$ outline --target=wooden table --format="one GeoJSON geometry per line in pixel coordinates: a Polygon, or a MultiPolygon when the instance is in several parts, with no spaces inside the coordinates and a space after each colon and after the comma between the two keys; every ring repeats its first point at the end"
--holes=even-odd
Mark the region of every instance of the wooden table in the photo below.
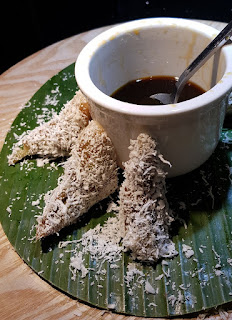
{"type": "MultiPolygon", "coordinates": [[[[80,303],[57,290],[44,281],[36,274],[23,262],[9,242],[0,225],[0,319],[29,320],[36,319],[40,320],[49,319],[62,319],[67,320],[71,319],[92,320],[108,320],[112,319],[117,320],[138,320],[142,318],[114,314],[109,312],[90,307],[84,304],[80,303]]],[[[54,44],[28,57],[12,67],[0,76],[0,148],[2,147],[6,134],[15,118],[23,106],[42,85],[55,74],[75,61],[78,54],[88,41],[110,27],[103,27],[86,32],[69,38],[54,44]]],[[[206,21],[201,21],[214,27],[220,30],[225,26],[225,23],[206,21]]],[[[232,319],[232,310],[229,314],[229,319],[232,319]]]]}

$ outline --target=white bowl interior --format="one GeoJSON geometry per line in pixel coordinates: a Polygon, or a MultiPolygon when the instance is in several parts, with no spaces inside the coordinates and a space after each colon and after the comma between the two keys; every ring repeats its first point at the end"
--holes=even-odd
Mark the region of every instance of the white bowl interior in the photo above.
{"type": "MultiPolygon", "coordinates": [[[[95,51],[90,60],[89,71],[91,79],[96,87],[109,96],[120,87],[129,81],[139,78],[158,75],[179,76],[191,62],[207,45],[212,39],[212,35],[208,35],[203,31],[190,29],[186,26],[178,26],[174,24],[166,26],[161,24],[151,27],[145,27],[127,32],[117,34],[107,41],[95,51]]],[[[194,76],[191,80],[207,91],[211,88],[211,84],[213,65],[213,58],[211,58],[194,76]]],[[[225,58],[221,53],[218,70],[217,81],[221,79],[225,71],[225,58]]]]}

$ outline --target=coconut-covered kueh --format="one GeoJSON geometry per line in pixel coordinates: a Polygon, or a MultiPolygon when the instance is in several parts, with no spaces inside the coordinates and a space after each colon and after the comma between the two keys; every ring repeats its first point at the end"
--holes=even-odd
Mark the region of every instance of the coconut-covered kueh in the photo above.
{"type": "Polygon", "coordinates": [[[88,125],[90,118],[88,103],[81,91],[79,90],[71,100],[65,104],[59,115],[55,115],[51,120],[41,125],[30,131],[19,140],[15,145],[13,149],[12,154],[8,156],[8,162],[11,166],[25,157],[35,155],[57,157],[66,156],[70,155],[71,148],[76,142],[78,135],[82,129],[88,125]]]}
{"type": "Polygon", "coordinates": [[[87,127],[82,130],[78,137],[77,142],[72,149],[71,156],[64,164],[64,174],[59,178],[58,185],[55,189],[49,192],[45,196],[45,206],[42,215],[37,218],[36,234],[36,238],[39,239],[60,231],[64,227],[74,223],[95,204],[107,197],[117,189],[118,183],[116,156],[114,146],[104,130],[98,123],[92,120],[87,127]]]}
{"type": "Polygon", "coordinates": [[[149,135],[141,133],[136,140],[131,140],[129,150],[129,160],[124,164],[125,168],[124,174],[125,179],[120,189],[119,198],[120,196],[120,207],[119,211],[121,224],[124,231],[123,244],[127,250],[131,251],[133,259],[156,262],[160,257],[171,257],[177,254],[174,244],[169,237],[169,229],[170,225],[173,220],[173,216],[169,207],[166,197],[166,184],[165,179],[167,166],[171,164],[164,159],[162,155],[157,148],[156,142],[149,135]]]}

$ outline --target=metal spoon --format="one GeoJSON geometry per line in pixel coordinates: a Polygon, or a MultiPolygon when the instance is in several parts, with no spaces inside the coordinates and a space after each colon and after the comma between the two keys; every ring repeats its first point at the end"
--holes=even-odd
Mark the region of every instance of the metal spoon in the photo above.
{"type": "Polygon", "coordinates": [[[217,50],[219,50],[223,45],[229,41],[232,34],[232,20],[228,24],[214,39],[197,57],[184,71],[179,78],[175,85],[174,91],[171,93],[158,93],[150,96],[150,98],[158,100],[163,104],[170,104],[177,103],[181,92],[187,82],[207,60],[215,54],[217,50]]]}

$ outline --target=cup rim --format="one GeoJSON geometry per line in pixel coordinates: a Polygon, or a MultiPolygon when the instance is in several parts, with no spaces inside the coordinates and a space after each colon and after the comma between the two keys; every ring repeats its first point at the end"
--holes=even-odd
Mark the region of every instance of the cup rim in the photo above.
{"type": "Polygon", "coordinates": [[[91,78],[89,72],[89,68],[91,60],[94,54],[105,42],[113,39],[118,36],[128,32],[134,32],[143,28],[151,27],[168,26],[174,25],[202,33],[209,37],[215,37],[219,32],[217,29],[197,21],[179,18],[159,18],[150,18],[135,20],[117,25],[100,34],[90,41],[82,50],[77,58],[75,65],[75,75],[78,86],[85,96],[99,105],[114,112],[130,115],[139,116],[164,116],[180,114],[199,109],[221,98],[232,88],[232,62],[227,64],[225,72],[220,81],[217,82],[215,86],[201,95],[186,101],[181,102],[174,104],[160,105],[162,106],[152,105],[138,105],[121,101],[118,100],[109,96],[96,87],[91,78]]]}

